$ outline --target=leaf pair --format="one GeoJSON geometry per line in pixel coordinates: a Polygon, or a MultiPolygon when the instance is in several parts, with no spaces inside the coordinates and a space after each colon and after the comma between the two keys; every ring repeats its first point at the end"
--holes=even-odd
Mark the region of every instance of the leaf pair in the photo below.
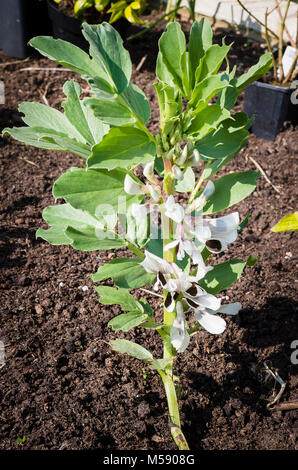
{"type": "Polygon", "coordinates": [[[127,242],[111,229],[116,225],[118,213],[126,214],[127,210],[133,202],[139,203],[143,197],[131,195],[123,198],[123,189],[126,172],[120,169],[111,171],[92,169],[87,171],[79,168],[71,168],[55,182],[53,189],[54,198],[63,198],[68,204],[53,206],[44,210],[43,217],[52,227],[48,230],[38,230],[37,235],[53,244],[69,244],[77,249],[90,251],[117,248],[127,245],[127,242]],[[105,226],[111,227],[106,231],[105,226]]]}
{"type": "Polygon", "coordinates": [[[24,102],[19,107],[19,111],[24,114],[23,120],[29,127],[23,127],[5,128],[2,135],[9,135],[26,144],[45,149],[63,151],[70,151],[83,158],[88,159],[92,147],[96,142],[100,142],[109,129],[109,127],[95,117],[91,110],[85,107],[80,99],[81,89],[77,83],[72,80],[64,84],[63,90],[67,98],[62,104],[66,112],[62,113],[55,109],[37,102],[24,102]]]}

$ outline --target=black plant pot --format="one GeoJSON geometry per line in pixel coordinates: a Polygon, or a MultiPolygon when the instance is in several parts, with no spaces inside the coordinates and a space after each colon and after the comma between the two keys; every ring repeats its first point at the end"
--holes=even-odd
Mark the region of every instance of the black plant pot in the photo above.
{"type": "Polygon", "coordinates": [[[255,119],[250,130],[258,137],[273,141],[277,135],[282,129],[285,121],[290,121],[294,124],[297,124],[298,105],[291,102],[291,96],[294,91],[293,89],[264,83],[256,81],[245,89],[244,102],[244,111],[250,116],[255,115],[255,119]]]}
{"type": "Polygon", "coordinates": [[[27,44],[28,40],[37,35],[42,34],[49,34],[50,30],[50,25],[47,13],[47,6],[45,2],[36,0],[10,0],[8,1],[0,0],[0,47],[5,55],[20,58],[25,58],[33,51],[27,44]]]}
{"type": "MultiPolygon", "coordinates": [[[[48,14],[52,24],[52,33],[54,38],[58,38],[70,42],[86,51],[89,49],[89,45],[82,34],[81,29],[82,21],[74,17],[64,14],[55,4],[52,0],[47,0],[48,10],[48,14]]],[[[126,34],[128,23],[126,20],[119,20],[113,25],[118,31],[122,37],[126,34]]]]}

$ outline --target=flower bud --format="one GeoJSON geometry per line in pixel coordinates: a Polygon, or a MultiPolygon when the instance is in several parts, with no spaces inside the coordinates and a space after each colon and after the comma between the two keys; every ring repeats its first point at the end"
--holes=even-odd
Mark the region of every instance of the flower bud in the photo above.
{"type": "Polygon", "coordinates": [[[189,163],[194,166],[198,165],[200,162],[200,155],[197,149],[194,149],[193,153],[190,159],[189,158],[189,163]]]}
{"type": "Polygon", "coordinates": [[[161,196],[160,189],[159,187],[153,187],[150,185],[147,186],[147,187],[151,197],[155,202],[158,202],[161,196]]]}
{"type": "Polygon", "coordinates": [[[182,151],[182,153],[180,150],[180,155],[177,157],[176,162],[177,164],[181,166],[184,165],[184,164],[186,160],[188,155],[187,146],[185,146],[182,151]]]}
{"type": "Polygon", "coordinates": [[[169,159],[167,160],[172,160],[173,157],[175,153],[175,147],[172,148],[172,149],[168,151],[168,152],[165,156],[165,158],[169,159]]]}
{"type": "Polygon", "coordinates": [[[179,167],[175,165],[172,167],[172,171],[175,178],[176,179],[179,181],[181,181],[182,180],[184,175],[183,174],[183,173],[179,167]]]}

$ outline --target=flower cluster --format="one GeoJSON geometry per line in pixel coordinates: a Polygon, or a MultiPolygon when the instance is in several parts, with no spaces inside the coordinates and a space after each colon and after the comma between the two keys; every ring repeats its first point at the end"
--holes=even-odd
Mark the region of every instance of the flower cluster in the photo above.
{"type": "Polygon", "coordinates": [[[152,198],[142,204],[133,204],[132,214],[138,222],[149,213],[151,204],[160,204],[166,217],[174,222],[175,230],[175,238],[164,246],[165,252],[175,247],[177,260],[182,261],[187,254],[191,261],[196,267],[194,276],[186,274],[176,263],[171,263],[145,250],[145,259],[140,263],[147,272],[157,274],[157,279],[154,286],[155,291],[160,287],[166,292],[164,304],[165,309],[170,312],[176,311],[176,317],[171,328],[171,343],[179,353],[186,349],[190,339],[185,323],[184,312],[184,304],[194,309],[196,319],[209,333],[220,334],[225,330],[226,324],[225,320],[215,314],[222,313],[233,315],[237,314],[242,306],[239,302],[221,306],[221,300],[215,296],[206,292],[198,283],[213,267],[205,265],[201,252],[205,246],[212,253],[218,253],[226,249],[228,245],[236,240],[239,226],[239,216],[238,212],[214,219],[202,217],[203,208],[208,198],[215,192],[214,182],[208,181],[205,188],[197,198],[185,208],[175,200],[173,195],[168,195],[162,191],[152,163],[144,166],[143,173],[148,183],[139,182],[127,173],[125,180],[124,187],[126,193],[146,195],[152,198]]]}
{"type": "Polygon", "coordinates": [[[183,299],[189,307],[194,309],[196,320],[209,332],[213,334],[220,334],[226,329],[226,321],[215,313],[222,313],[232,315],[238,314],[242,304],[238,302],[226,305],[221,305],[221,300],[215,296],[206,292],[198,283],[212,267],[206,267],[202,259],[195,276],[188,275],[179,268],[176,263],[169,263],[165,260],[145,250],[145,259],[140,263],[148,273],[153,273],[157,275],[157,280],[154,286],[156,291],[160,285],[167,294],[166,295],[164,304],[167,311],[171,312],[176,310],[176,318],[173,323],[170,335],[172,344],[178,352],[183,352],[188,345],[190,337],[185,325],[184,310],[183,299]]]}

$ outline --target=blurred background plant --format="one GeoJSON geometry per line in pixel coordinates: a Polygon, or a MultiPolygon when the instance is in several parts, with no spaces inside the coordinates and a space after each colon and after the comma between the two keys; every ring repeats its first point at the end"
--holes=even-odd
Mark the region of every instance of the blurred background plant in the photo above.
{"type": "MultiPolygon", "coordinates": [[[[120,18],[124,18],[131,23],[135,23],[142,24],[145,22],[140,19],[140,16],[143,12],[147,4],[146,0],[136,0],[132,1],[120,0],[116,2],[112,2],[109,0],[77,0],[73,2],[73,13],[76,18],[83,19],[90,10],[91,9],[95,9],[98,13],[103,14],[110,14],[109,23],[113,23],[120,19],[120,18]]],[[[61,4],[62,0],[52,0],[57,4],[61,4]]],[[[101,21],[99,17],[99,24],[101,21]]]]}
{"type": "Polygon", "coordinates": [[[188,0],[186,5],[181,6],[182,0],[167,0],[166,13],[169,15],[171,15],[169,19],[169,21],[174,21],[177,15],[178,10],[181,8],[187,9],[189,13],[190,17],[193,22],[195,21],[195,14],[196,0],[188,0]],[[174,12],[171,11],[174,10],[174,12]]]}
{"type": "MultiPolygon", "coordinates": [[[[274,84],[278,85],[289,86],[292,81],[294,80],[298,73],[297,60],[298,62],[298,33],[294,41],[294,39],[289,32],[286,23],[290,5],[292,3],[298,4],[298,0],[275,0],[275,5],[270,11],[267,7],[265,14],[264,22],[255,16],[244,4],[241,0],[237,0],[238,4],[254,19],[265,28],[265,35],[268,51],[272,54],[274,77],[274,84]],[[280,17],[280,30],[278,35],[271,30],[268,26],[268,18],[276,9],[280,17]],[[277,40],[277,55],[275,52],[271,44],[270,36],[277,40]],[[284,51],[285,42],[284,39],[284,33],[286,33],[290,44],[286,49],[285,54],[284,51]],[[282,6],[285,9],[282,11],[282,6]]],[[[298,8],[297,10],[297,24],[298,22],[298,8]]]]}
{"type": "Polygon", "coordinates": [[[283,217],[276,225],[271,228],[271,231],[275,232],[294,231],[298,231],[298,212],[296,211],[295,213],[289,214],[283,217]]]}

